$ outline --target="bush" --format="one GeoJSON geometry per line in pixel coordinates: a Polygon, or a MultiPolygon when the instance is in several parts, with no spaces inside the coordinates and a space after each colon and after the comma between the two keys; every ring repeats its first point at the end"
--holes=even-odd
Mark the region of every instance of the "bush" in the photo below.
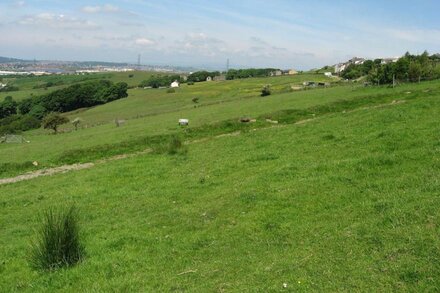
{"type": "Polygon", "coordinates": [[[168,154],[173,155],[180,153],[184,153],[186,152],[186,148],[185,148],[182,140],[179,136],[175,135],[173,135],[170,140],[168,145],[168,149],[167,150],[168,154]]]}
{"type": "Polygon", "coordinates": [[[17,113],[17,107],[18,103],[14,101],[12,97],[10,96],[6,96],[8,97],[5,97],[3,102],[0,103],[0,119],[3,118],[4,118],[17,113]]]}
{"type": "Polygon", "coordinates": [[[22,131],[27,131],[27,130],[39,128],[41,125],[40,121],[36,118],[32,116],[28,115],[11,115],[6,118],[2,119],[0,119],[0,135],[5,134],[9,134],[18,133],[22,131]]]}
{"type": "Polygon", "coordinates": [[[264,86],[261,92],[261,96],[267,96],[271,95],[271,90],[269,85],[265,85],[267,86],[264,86]]]}
{"type": "Polygon", "coordinates": [[[18,87],[10,85],[8,85],[0,89],[0,92],[6,92],[19,91],[20,89],[18,87]]]}
{"type": "Polygon", "coordinates": [[[45,115],[47,114],[48,110],[44,107],[38,104],[37,104],[33,106],[28,113],[29,113],[30,116],[37,118],[37,119],[42,120],[45,115]]]}
{"type": "Polygon", "coordinates": [[[84,248],[80,238],[78,220],[78,213],[74,206],[71,206],[68,210],[55,211],[52,209],[47,210],[43,215],[42,219],[43,223],[33,243],[30,258],[30,263],[33,268],[43,270],[53,270],[62,267],[66,267],[74,265],[83,259],[84,255],[84,248]]]}

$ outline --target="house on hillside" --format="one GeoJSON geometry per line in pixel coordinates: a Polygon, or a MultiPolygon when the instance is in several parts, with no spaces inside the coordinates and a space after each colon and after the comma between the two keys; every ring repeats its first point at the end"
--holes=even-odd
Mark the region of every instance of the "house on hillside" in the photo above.
{"type": "Polygon", "coordinates": [[[290,70],[284,70],[282,71],[282,75],[294,75],[298,74],[298,71],[297,71],[293,69],[288,69],[290,70]]]}
{"type": "Polygon", "coordinates": [[[213,80],[216,81],[226,81],[226,76],[225,75],[221,75],[219,76],[215,76],[213,80]]]}
{"type": "Polygon", "coordinates": [[[334,73],[337,74],[341,73],[343,71],[350,65],[359,65],[363,64],[366,60],[367,59],[357,57],[353,57],[353,58],[344,63],[340,63],[335,65],[334,68],[334,73]]]}
{"type": "Polygon", "coordinates": [[[332,73],[330,72],[326,72],[323,74],[327,77],[332,77],[332,73]]]}
{"type": "Polygon", "coordinates": [[[365,61],[365,59],[364,58],[354,57],[348,61],[349,64],[360,65],[364,63],[365,61]]]}
{"type": "Polygon", "coordinates": [[[337,74],[338,74],[345,70],[347,66],[345,63],[338,63],[340,64],[336,64],[334,67],[334,73],[337,74]]]}
{"type": "Polygon", "coordinates": [[[172,82],[170,86],[172,88],[177,88],[181,85],[180,84],[177,80],[173,82],[172,82]]]}
{"type": "Polygon", "coordinates": [[[280,70],[276,70],[272,72],[271,71],[270,76],[282,76],[283,74],[284,73],[280,70]]]}
{"type": "Polygon", "coordinates": [[[0,89],[4,88],[8,85],[7,84],[0,83],[0,89]]]}
{"type": "Polygon", "coordinates": [[[393,63],[397,62],[399,58],[385,58],[381,59],[381,64],[383,65],[391,63],[393,63]]]}
{"type": "Polygon", "coordinates": [[[211,76],[208,76],[206,79],[207,82],[209,82],[213,80],[211,76]]]}

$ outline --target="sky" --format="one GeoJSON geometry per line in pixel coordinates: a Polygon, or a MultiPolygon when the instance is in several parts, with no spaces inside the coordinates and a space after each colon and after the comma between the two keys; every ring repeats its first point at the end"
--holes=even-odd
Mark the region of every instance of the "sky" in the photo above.
{"type": "Polygon", "coordinates": [[[290,0],[211,0],[207,1],[195,0],[162,0],[148,1],[134,0],[104,1],[62,0],[0,0],[0,56],[42,60],[135,62],[141,53],[141,64],[184,66],[224,69],[229,58],[231,67],[275,67],[285,69],[293,68],[303,70],[330,65],[347,60],[352,57],[379,58],[402,56],[405,52],[421,53],[425,50],[431,53],[440,53],[440,0],[362,0],[335,0],[331,1],[317,0],[304,1],[290,0]]]}

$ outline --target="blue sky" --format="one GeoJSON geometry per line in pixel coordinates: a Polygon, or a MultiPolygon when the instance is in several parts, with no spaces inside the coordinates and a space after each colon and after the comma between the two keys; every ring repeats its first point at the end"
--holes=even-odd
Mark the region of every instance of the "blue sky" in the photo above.
{"type": "Polygon", "coordinates": [[[216,68],[223,69],[228,58],[233,67],[258,67],[269,66],[287,68],[307,69],[343,61],[354,56],[373,58],[399,56],[406,52],[420,53],[426,50],[433,53],[440,52],[440,1],[428,0],[409,1],[405,0],[360,1],[352,0],[315,1],[274,0],[268,1],[250,0],[199,1],[195,0],[179,1],[164,0],[158,1],[124,0],[117,1],[15,0],[0,0],[0,56],[34,59],[81,60],[93,60],[123,62],[136,62],[138,53],[142,55],[142,64],[162,64],[216,68]]]}

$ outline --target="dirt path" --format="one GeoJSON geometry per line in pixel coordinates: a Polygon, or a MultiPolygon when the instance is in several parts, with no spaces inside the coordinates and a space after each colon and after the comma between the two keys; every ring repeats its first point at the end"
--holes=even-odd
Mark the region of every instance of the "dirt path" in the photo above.
{"type": "MultiPolygon", "coordinates": [[[[61,166],[57,167],[38,170],[30,172],[24,174],[9,178],[0,179],[0,185],[9,184],[44,176],[48,176],[65,173],[72,171],[81,170],[91,168],[98,164],[102,164],[113,161],[120,160],[146,154],[151,153],[153,149],[146,149],[146,150],[135,152],[134,153],[117,155],[112,157],[101,159],[94,162],[82,163],[61,166]]],[[[361,108],[348,111],[343,111],[343,113],[348,113],[363,110],[379,108],[397,105],[405,102],[405,100],[397,100],[390,103],[361,108]]],[[[241,134],[241,130],[236,132],[218,135],[212,138],[215,139],[225,137],[237,136],[241,134]]],[[[254,131],[275,128],[285,127],[293,124],[275,124],[269,127],[253,129],[254,131]]],[[[322,118],[323,116],[297,121],[292,125],[300,125],[322,118]]],[[[192,141],[186,142],[184,144],[191,144],[204,142],[212,139],[208,137],[192,141]]]]}
{"type": "Polygon", "coordinates": [[[34,171],[10,178],[0,179],[0,185],[22,181],[31,179],[43,176],[48,176],[61,173],[64,173],[75,170],[80,170],[90,168],[94,166],[96,164],[92,163],[86,163],[82,164],[65,165],[57,167],[39,170],[34,171]]]}

